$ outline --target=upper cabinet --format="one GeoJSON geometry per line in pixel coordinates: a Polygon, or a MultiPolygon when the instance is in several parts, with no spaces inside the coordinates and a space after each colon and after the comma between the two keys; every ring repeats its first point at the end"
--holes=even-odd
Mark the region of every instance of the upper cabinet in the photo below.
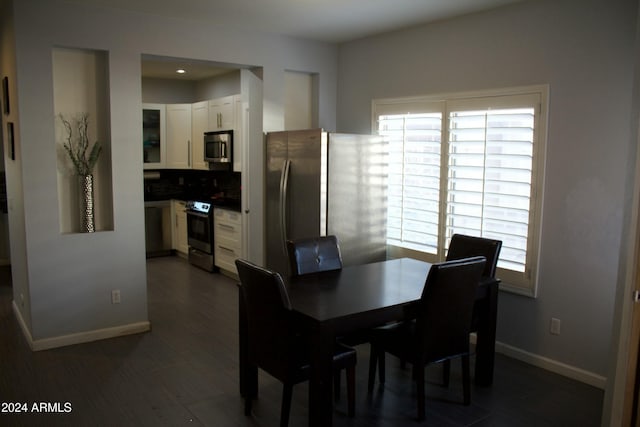
{"type": "Polygon", "coordinates": [[[204,133],[210,130],[209,127],[209,101],[203,101],[192,104],[192,160],[191,164],[193,169],[208,170],[209,166],[207,162],[204,161],[204,133]]]}
{"type": "Polygon", "coordinates": [[[166,110],[164,104],[143,104],[143,160],[145,169],[154,169],[166,167],[166,140],[165,134],[166,110]]]}
{"type": "Polygon", "coordinates": [[[234,105],[235,123],[234,130],[233,153],[233,172],[242,172],[243,150],[248,141],[245,130],[246,123],[244,119],[244,105],[242,101],[242,97],[238,95],[234,97],[234,105]]]}
{"type": "Polygon", "coordinates": [[[209,101],[209,123],[210,131],[234,129],[236,125],[235,116],[235,98],[237,97],[233,95],[215,99],[209,101]]]}
{"type": "Polygon", "coordinates": [[[191,168],[191,151],[192,129],[192,108],[191,104],[168,104],[166,107],[166,138],[167,142],[166,155],[166,168],[185,169],[191,168]]]}
{"type": "Polygon", "coordinates": [[[143,104],[143,135],[144,169],[160,169],[164,168],[209,170],[209,164],[204,161],[204,133],[209,131],[226,130],[234,130],[233,151],[233,171],[241,173],[242,165],[242,151],[244,142],[242,116],[242,97],[237,94],[216,99],[187,104],[143,104]]]}

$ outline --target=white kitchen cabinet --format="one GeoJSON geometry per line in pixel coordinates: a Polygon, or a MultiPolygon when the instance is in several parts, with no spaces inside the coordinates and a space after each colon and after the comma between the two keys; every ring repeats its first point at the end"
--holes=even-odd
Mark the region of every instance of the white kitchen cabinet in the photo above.
{"type": "Polygon", "coordinates": [[[203,101],[192,104],[192,140],[191,144],[192,148],[191,153],[191,163],[192,169],[207,170],[209,169],[208,163],[204,161],[204,133],[210,130],[209,127],[209,101],[203,101]]]}
{"type": "Polygon", "coordinates": [[[186,202],[179,200],[172,200],[171,209],[173,221],[172,234],[172,248],[181,254],[186,256],[188,252],[187,216],[186,211],[186,202]]]}
{"type": "Polygon", "coordinates": [[[234,274],[237,274],[235,263],[236,259],[242,257],[242,216],[240,212],[219,208],[214,208],[214,244],[215,248],[214,253],[215,265],[221,269],[234,274]]]}
{"type": "Polygon", "coordinates": [[[231,95],[225,97],[209,100],[209,125],[210,131],[235,129],[235,95],[231,95]]]}
{"type": "Polygon", "coordinates": [[[244,118],[244,104],[241,96],[234,96],[235,123],[234,130],[233,153],[233,172],[242,172],[243,154],[243,149],[245,142],[245,128],[246,124],[244,118]]]}
{"type": "Polygon", "coordinates": [[[166,152],[166,168],[186,169],[191,168],[191,146],[192,132],[191,113],[192,111],[191,104],[166,104],[166,135],[167,145],[166,152]]]}
{"type": "Polygon", "coordinates": [[[166,108],[164,104],[143,104],[142,116],[143,126],[143,169],[155,169],[164,168],[166,164],[166,137],[165,133],[166,125],[166,108]]]}
{"type": "Polygon", "coordinates": [[[144,169],[161,169],[165,168],[209,170],[209,164],[204,161],[204,133],[209,131],[226,130],[234,130],[233,171],[241,173],[242,167],[243,133],[243,104],[241,95],[232,95],[224,97],[188,104],[143,104],[143,135],[144,169]]]}

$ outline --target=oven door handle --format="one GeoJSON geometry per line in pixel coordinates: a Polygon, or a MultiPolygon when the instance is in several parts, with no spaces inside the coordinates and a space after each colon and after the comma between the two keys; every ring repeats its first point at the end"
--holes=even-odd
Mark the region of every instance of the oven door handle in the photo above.
{"type": "Polygon", "coordinates": [[[206,214],[201,213],[192,211],[186,211],[186,214],[189,215],[198,217],[203,218],[208,218],[208,215],[206,214]]]}

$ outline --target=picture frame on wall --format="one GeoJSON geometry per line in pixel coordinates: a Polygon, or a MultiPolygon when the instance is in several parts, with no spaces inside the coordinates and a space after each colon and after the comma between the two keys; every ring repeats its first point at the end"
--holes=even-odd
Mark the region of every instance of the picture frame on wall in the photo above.
{"type": "Polygon", "coordinates": [[[7,122],[7,153],[8,155],[11,160],[15,160],[15,154],[14,131],[14,126],[13,122],[7,122]]]}
{"type": "Polygon", "coordinates": [[[9,89],[9,85],[8,78],[6,75],[3,79],[2,83],[3,101],[3,108],[5,116],[10,114],[10,108],[9,89]]]}

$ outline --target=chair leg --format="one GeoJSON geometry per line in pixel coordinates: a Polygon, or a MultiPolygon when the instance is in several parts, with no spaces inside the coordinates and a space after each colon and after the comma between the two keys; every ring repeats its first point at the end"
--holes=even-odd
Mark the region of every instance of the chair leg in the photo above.
{"type": "Polygon", "coordinates": [[[340,398],[340,381],[341,383],[340,374],[340,370],[338,370],[334,372],[333,380],[334,392],[334,402],[338,402],[340,398]]]}
{"type": "Polygon", "coordinates": [[[373,390],[375,381],[375,377],[377,361],[377,348],[372,345],[370,347],[369,369],[368,382],[368,391],[370,394],[373,390]]]}
{"type": "Polygon", "coordinates": [[[464,404],[469,406],[470,402],[470,359],[469,355],[463,355],[461,359],[462,360],[463,382],[463,386],[464,404]]]}
{"type": "Polygon", "coordinates": [[[381,384],[385,384],[385,364],[386,366],[385,359],[385,351],[381,349],[378,355],[378,361],[379,379],[381,384]]]}
{"type": "Polygon", "coordinates": [[[426,397],[425,394],[425,386],[424,375],[425,369],[424,364],[420,363],[415,363],[414,366],[416,376],[417,388],[417,417],[418,421],[423,421],[425,418],[425,411],[426,413],[425,402],[426,397]]]}
{"type": "Polygon", "coordinates": [[[249,416],[251,413],[252,403],[252,399],[251,397],[247,395],[245,398],[245,403],[244,412],[245,416],[249,416]]]}
{"type": "Polygon", "coordinates": [[[291,404],[293,387],[292,384],[284,384],[283,387],[282,405],[281,410],[280,423],[280,427],[287,427],[289,419],[291,404]]]}
{"type": "Polygon", "coordinates": [[[443,386],[448,388],[449,384],[451,366],[451,361],[448,359],[443,362],[443,386]]]}
{"type": "Polygon", "coordinates": [[[347,381],[348,405],[348,413],[349,417],[355,417],[355,366],[351,366],[346,369],[347,381]]]}

